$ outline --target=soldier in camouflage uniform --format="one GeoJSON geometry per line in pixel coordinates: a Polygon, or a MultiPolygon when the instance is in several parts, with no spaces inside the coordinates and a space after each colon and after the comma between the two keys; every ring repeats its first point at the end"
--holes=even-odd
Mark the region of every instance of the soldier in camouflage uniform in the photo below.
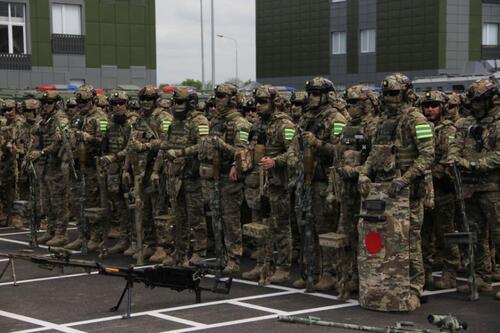
{"type": "Polygon", "coordinates": [[[166,136],[166,140],[162,142],[153,170],[151,177],[152,182],[159,183],[161,178],[162,168],[167,177],[167,189],[172,211],[175,218],[174,234],[170,236],[171,230],[167,225],[157,226],[159,248],[166,249],[171,246],[169,239],[174,238],[173,245],[174,249],[173,258],[169,258],[166,252],[161,255],[164,263],[173,263],[178,265],[189,266],[189,262],[197,263],[206,256],[207,242],[207,229],[204,214],[204,206],[199,175],[199,162],[196,157],[183,157],[170,161],[173,156],[172,151],[184,149],[197,144],[209,134],[209,123],[203,113],[195,110],[198,100],[197,93],[186,88],[179,88],[174,92],[173,119],[166,136]],[[188,259],[190,251],[193,255],[188,259]]]}
{"type": "MultiPolygon", "coordinates": [[[[134,177],[140,176],[142,180],[141,187],[141,198],[143,202],[142,221],[144,236],[144,249],[143,254],[146,259],[152,256],[156,251],[155,246],[157,236],[154,224],[154,217],[160,213],[160,210],[165,208],[166,202],[159,202],[157,193],[157,189],[150,181],[153,164],[161,141],[164,140],[172,119],[171,115],[164,111],[153,116],[155,108],[155,102],[158,97],[158,91],[153,85],[147,85],[140,90],[138,95],[140,103],[140,116],[132,125],[132,133],[128,145],[128,154],[124,169],[123,178],[123,183],[129,187],[132,185],[132,179],[130,171],[134,177]]],[[[136,256],[136,249],[135,242],[132,242],[130,247],[123,254],[136,256]]]]}
{"type": "MultiPolygon", "coordinates": [[[[338,218],[338,207],[326,202],[329,169],[333,162],[335,147],[338,142],[346,123],[346,119],[338,109],[332,107],[329,102],[329,94],[335,90],[333,83],[328,79],[317,77],[306,82],[306,91],[308,95],[308,101],[307,110],[300,119],[298,126],[301,130],[303,139],[312,150],[313,155],[316,161],[312,183],[312,213],[314,217],[313,234],[315,245],[316,274],[320,274],[320,278],[314,287],[318,290],[329,290],[336,284],[333,275],[333,250],[319,248],[318,235],[336,229],[338,218]]],[[[293,165],[298,163],[297,157],[300,147],[297,137],[292,147],[289,164],[293,165]]],[[[305,288],[305,282],[302,278],[294,282],[294,286],[298,288],[305,288]]]]}
{"type": "Polygon", "coordinates": [[[426,277],[426,287],[433,285],[439,289],[456,288],[456,275],[460,262],[460,256],[457,244],[451,244],[445,240],[444,234],[453,232],[457,229],[454,222],[455,210],[455,194],[453,182],[449,175],[447,162],[449,147],[455,138],[456,129],[452,120],[446,119],[446,106],[447,98],[445,94],[439,91],[427,91],[420,102],[421,108],[428,120],[434,124],[435,148],[435,159],[432,168],[432,172],[434,191],[434,209],[426,207],[422,231],[423,253],[426,277]],[[443,263],[442,278],[434,282],[432,276],[432,261],[443,263]],[[434,237],[435,249],[431,244],[434,237]]]}
{"type": "MultiPolygon", "coordinates": [[[[278,110],[276,103],[279,98],[276,88],[265,85],[254,90],[254,96],[256,103],[256,108],[260,121],[254,125],[250,133],[250,145],[254,152],[257,152],[256,145],[262,145],[264,149],[262,157],[254,153],[254,170],[251,174],[259,180],[259,168],[263,168],[267,179],[266,184],[258,184],[264,189],[263,198],[255,193],[258,204],[264,200],[269,200],[269,218],[262,221],[267,221],[270,235],[271,248],[267,249],[265,244],[259,244],[259,251],[255,268],[245,274],[245,278],[252,279],[258,279],[266,255],[264,251],[276,248],[277,254],[275,261],[276,270],[269,280],[272,284],[286,282],[289,278],[291,264],[292,244],[289,216],[287,160],[288,150],[295,133],[295,127],[289,115],[278,110]]],[[[264,206],[260,205],[257,209],[253,207],[252,216],[259,213],[266,214],[264,206]]]]}
{"type": "Polygon", "coordinates": [[[97,96],[96,94],[96,103],[95,101],[96,106],[100,108],[103,112],[107,114],[109,111],[110,104],[108,99],[106,95],[102,94],[98,94],[97,96]]]}
{"type": "Polygon", "coordinates": [[[461,118],[461,113],[460,111],[462,107],[462,103],[460,95],[458,93],[452,92],[451,94],[446,97],[448,97],[448,101],[447,106],[444,111],[444,115],[445,119],[449,120],[455,123],[461,118]]]}
{"type": "MultiPolygon", "coordinates": [[[[467,216],[471,221],[477,225],[476,267],[478,291],[492,291],[492,251],[491,240],[499,236],[492,234],[500,222],[500,203],[499,199],[500,185],[500,107],[494,103],[499,93],[499,88],[494,82],[488,79],[483,79],[472,83],[467,92],[467,97],[471,103],[471,116],[460,119],[456,124],[457,130],[456,137],[450,148],[450,161],[456,161],[462,170],[462,180],[467,216]]],[[[462,292],[468,292],[468,286],[461,286],[457,289],[462,292]]]]}
{"type": "MultiPolygon", "coordinates": [[[[74,130],[75,144],[80,167],[80,181],[83,174],[85,178],[85,196],[81,198],[82,195],[80,185],[78,194],[79,200],[83,200],[85,208],[90,208],[103,207],[104,203],[100,202],[100,191],[98,175],[96,168],[101,152],[101,147],[103,138],[106,134],[109,126],[107,115],[101,109],[95,105],[96,99],[96,90],[90,85],[82,85],[75,91],[75,95],[78,106],[79,119],[74,130]]],[[[88,219],[88,229],[90,234],[90,240],[87,245],[90,252],[97,250],[101,242],[102,236],[102,227],[103,221],[95,221],[88,219]],[[90,223],[95,223],[98,225],[90,225],[90,223]]],[[[66,245],[65,249],[80,250],[82,243],[82,239],[87,239],[89,235],[84,233],[80,225],[80,234],[77,239],[66,245]]]]}
{"type": "Polygon", "coordinates": [[[305,111],[305,107],[307,106],[307,94],[304,92],[294,92],[292,95],[290,100],[291,102],[290,110],[290,114],[294,123],[297,124],[299,123],[300,119],[305,111]]]}
{"type": "Polygon", "coordinates": [[[37,240],[41,244],[46,244],[49,246],[64,246],[68,241],[67,228],[69,221],[69,202],[68,198],[69,190],[67,180],[69,176],[69,165],[68,153],[64,147],[63,142],[63,132],[68,130],[69,123],[66,115],[63,110],[58,109],[57,103],[62,99],[55,91],[44,92],[40,100],[42,106],[41,115],[42,119],[33,129],[33,133],[36,138],[35,143],[35,148],[30,151],[27,157],[29,161],[36,161],[43,164],[43,172],[37,176],[41,179],[41,185],[42,198],[48,224],[48,231],[37,240]]]}
{"type": "Polygon", "coordinates": [[[423,291],[424,281],[424,271],[421,248],[421,227],[423,222],[424,176],[425,171],[430,169],[434,158],[433,130],[429,123],[419,110],[411,106],[413,95],[411,81],[404,75],[400,73],[395,73],[386,77],[382,83],[383,95],[382,99],[383,105],[369,156],[360,170],[358,185],[361,195],[366,197],[370,190],[371,181],[380,182],[390,182],[387,194],[392,198],[397,198],[405,187],[410,187],[410,227],[409,272],[402,272],[405,276],[409,273],[411,294],[407,300],[408,309],[414,309],[420,306],[420,297],[423,291]]]}
{"type": "Polygon", "coordinates": [[[333,196],[340,206],[340,218],[337,233],[346,235],[348,240],[344,254],[338,256],[337,277],[339,279],[338,290],[342,298],[347,299],[350,293],[358,290],[357,257],[357,249],[358,239],[356,214],[359,214],[359,210],[361,198],[357,188],[358,168],[365,162],[370,150],[370,143],[373,138],[378,120],[376,116],[378,104],[369,88],[362,85],[354,85],[346,90],[345,97],[349,118],[340,138],[340,143],[335,155],[336,162],[330,177],[333,196]]]}
{"type": "Polygon", "coordinates": [[[210,123],[209,136],[200,141],[201,143],[183,150],[180,155],[176,152],[178,156],[189,156],[197,154],[200,161],[200,176],[209,182],[213,182],[214,170],[220,169],[220,198],[223,238],[228,259],[224,271],[225,275],[239,272],[240,260],[242,253],[242,235],[240,219],[240,213],[243,200],[243,192],[242,173],[236,166],[234,156],[240,150],[248,147],[248,137],[251,125],[236,109],[237,101],[237,87],[230,83],[225,83],[217,86],[215,90],[215,98],[216,112],[210,123]],[[220,155],[220,165],[214,167],[214,155],[220,155]]]}
{"type": "Polygon", "coordinates": [[[126,148],[131,134],[131,125],[128,120],[128,96],[126,92],[122,91],[116,91],[111,93],[109,100],[110,106],[109,121],[109,127],[103,138],[102,145],[101,169],[106,171],[104,175],[107,193],[107,197],[109,204],[110,218],[119,225],[119,234],[118,241],[113,247],[108,250],[109,254],[123,253],[130,245],[131,229],[130,216],[128,208],[125,201],[124,195],[127,191],[121,181],[122,167],[127,154],[126,148]]]}

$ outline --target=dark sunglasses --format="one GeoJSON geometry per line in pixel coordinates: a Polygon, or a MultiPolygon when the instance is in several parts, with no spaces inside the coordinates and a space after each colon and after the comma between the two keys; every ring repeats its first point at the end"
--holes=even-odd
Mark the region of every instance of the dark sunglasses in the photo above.
{"type": "Polygon", "coordinates": [[[269,99],[265,98],[258,98],[255,100],[256,104],[259,104],[264,105],[269,103],[270,102],[269,99]]]}
{"type": "Polygon", "coordinates": [[[400,91],[398,90],[385,90],[384,92],[383,90],[383,95],[386,96],[390,96],[394,97],[399,95],[400,93],[400,91]]]}
{"type": "Polygon", "coordinates": [[[117,100],[119,101],[112,101],[109,103],[113,106],[122,106],[126,104],[126,101],[122,100],[117,100]]]}
{"type": "Polygon", "coordinates": [[[227,95],[227,94],[221,92],[217,92],[215,95],[216,98],[221,99],[225,98],[227,95]]]}
{"type": "Polygon", "coordinates": [[[350,99],[346,99],[346,102],[349,104],[353,105],[357,103],[359,103],[357,102],[361,99],[352,98],[348,98],[350,99]]]}
{"type": "Polygon", "coordinates": [[[298,107],[302,107],[303,105],[303,103],[299,102],[294,102],[293,101],[292,106],[298,107]]]}
{"type": "Polygon", "coordinates": [[[422,103],[422,107],[425,108],[436,108],[440,106],[442,104],[436,101],[432,101],[430,102],[426,102],[422,103]]]}
{"type": "Polygon", "coordinates": [[[14,110],[14,108],[10,108],[2,110],[6,113],[13,112],[14,110]]]}
{"type": "Polygon", "coordinates": [[[175,99],[174,102],[176,105],[182,105],[186,103],[187,101],[187,99],[175,99]]]}
{"type": "Polygon", "coordinates": [[[311,95],[316,97],[321,96],[321,92],[316,90],[314,90],[310,92],[310,96],[311,95]]]}
{"type": "Polygon", "coordinates": [[[143,96],[139,99],[142,101],[154,101],[156,98],[155,97],[147,96],[143,96]]]}
{"type": "Polygon", "coordinates": [[[76,100],[77,104],[85,104],[89,101],[88,100],[82,99],[78,99],[76,100]]]}

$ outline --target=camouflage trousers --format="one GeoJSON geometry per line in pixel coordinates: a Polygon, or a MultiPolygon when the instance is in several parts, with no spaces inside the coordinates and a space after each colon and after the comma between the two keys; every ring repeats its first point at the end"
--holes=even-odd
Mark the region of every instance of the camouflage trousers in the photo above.
{"type": "MultiPolygon", "coordinates": [[[[100,199],[99,184],[97,178],[97,171],[93,168],[86,168],[84,173],[85,179],[85,185],[84,208],[95,208],[100,207],[100,199]]],[[[100,234],[101,230],[100,224],[102,224],[102,221],[96,221],[88,219],[88,217],[86,221],[88,230],[86,235],[83,235],[80,224],[81,218],[79,212],[79,219],[80,235],[86,238],[90,237],[96,239],[100,239],[101,235],[100,234]]],[[[78,207],[80,211],[81,205],[80,201],[82,196],[81,171],[80,172],[78,184],[78,207]]]]}
{"type": "Polygon", "coordinates": [[[435,207],[431,210],[425,210],[424,221],[422,228],[422,248],[425,270],[430,274],[432,271],[432,262],[442,263],[443,271],[454,272],[458,270],[460,263],[460,255],[458,245],[447,243],[443,234],[455,232],[456,228],[454,219],[455,217],[455,197],[453,193],[441,193],[436,187],[435,192],[435,207]]]}
{"type": "Polygon", "coordinates": [[[335,253],[334,249],[328,248],[323,248],[319,246],[319,240],[318,235],[321,234],[331,232],[337,229],[339,217],[339,208],[337,203],[328,203],[326,199],[328,183],[321,181],[315,181],[312,185],[312,210],[314,222],[313,232],[315,243],[316,266],[318,271],[321,268],[320,272],[325,273],[333,273],[334,271],[333,266],[335,253]]]}
{"type": "Polygon", "coordinates": [[[4,216],[7,220],[7,223],[10,223],[13,205],[16,196],[15,189],[15,179],[6,175],[2,176],[0,188],[0,214],[4,216]]]}
{"type": "Polygon", "coordinates": [[[120,233],[119,238],[121,240],[129,240],[131,236],[131,228],[132,228],[129,209],[124,197],[124,192],[119,189],[118,191],[108,192],[108,196],[110,215],[111,220],[113,224],[118,224],[120,233]]]}
{"type": "Polygon", "coordinates": [[[500,211],[499,192],[475,192],[472,196],[466,200],[466,210],[467,216],[471,221],[477,225],[477,236],[478,240],[476,246],[476,273],[484,280],[491,283],[492,263],[493,252],[492,241],[494,235],[492,235],[492,229],[498,225],[500,218],[500,211]]]}
{"type": "Polygon", "coordinates": [[[424,198],[410,198],[410,250],[409,254],[410,266],[409,265],[410,273],[410,288],[418,295],[422,294],[425,281],[425,273],[422,252],[422,243],[421,232],[424,216],[424,198]]]}
{"type": "Polygon", "coordinates": [[[221,185],[220,189],[221,199],[220,203],[222,215],[222,226],[224,243],[229,259],[238,261],[242,254],[242,234],[240,216],[241,207],[243,200],[243,183],[230,181],[228,177],[224,175],[225,176],[221,176],[221,185]]]}
{"type": "Polygon", "coordinates": [[[193,254],[197,254],[202,257],[206,256],[207,242],[207,227],[204,215],[204,207],[201,183],[198,179],[184,179],[175,200],[171,200],[173,213],[175,216],[174,239],[174,245],[176,257],[180,260],[186,256],[191,249],[193,254]]]}
{"type": "Polygon", "coordinates": [[[69,221],[69,174],[66,166],[59,168],[47,166],[43,175],[41,185],[41,198],[44,206],[48,224],[48,232],[62,235],[66,233],[69,221]]]}

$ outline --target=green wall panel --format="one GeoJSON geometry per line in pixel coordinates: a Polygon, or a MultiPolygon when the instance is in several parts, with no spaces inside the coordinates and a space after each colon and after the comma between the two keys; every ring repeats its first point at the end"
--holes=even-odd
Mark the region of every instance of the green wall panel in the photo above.
{"type": "Polygon", "coordinates": [[[358,26],[359,24],[358,20],[359,16],[359,0],[348,0],[347,5],[347,38],[346,42],[347,64],[347,73],[352,74],[358,73],[359,47],[359,30],[358,26]]]}
{"type": "Polygon", "coordinates": [[[139,66],[145,66],[149,69],[156,69],[155,0],[87,0],[86,5],[86,47],[87,67],[98,68],[102,65],[116,65],[120,68],[128,68],[132,65],[139,66]]]}
{"type": "Polygon", "coordinates": [[[329,75],[330,22],[330,0],[311,0],[307,1],[297,0],[256,0],[256,35],[257,77],[272,77],[318,75],[329,75]]]}
{"type": "Polygon", "coordinates": [[[30,0],[29,4],[30,8],[31,40],[32,66],[52,66],[52,57],[50,33],[49,9],[48,0],[30,0]]]}
{"type": "Polygon", "coordinates": [[[377,0],[377,7],[377,72],[384,72],[437,69],[445,60],[445,23],[440,22],[447,13],[441,11],[446,8],[445,1],[437,0],[377,0]]]}
{"type": "Polygon", "coordinates": [[[446,59],[447,31],[446,26],[447,28],[447,0],[439,0],[439,8],[438,29],[439,27],[438,34],[438,39],[439,53],[438,57],[439,68],[446,68],[446,59]]]}
{"type": "Polygon", "coordinates": [[[469,61],[479,61],[481,58],[482,29],[482,0],[470,0],[470,8],[469,15],[470,13],[469,28],[469,61]]]}

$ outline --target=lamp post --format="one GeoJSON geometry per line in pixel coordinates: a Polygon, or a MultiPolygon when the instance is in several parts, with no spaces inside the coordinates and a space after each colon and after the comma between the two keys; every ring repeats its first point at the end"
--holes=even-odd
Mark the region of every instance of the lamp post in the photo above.
{"type": "Polygon", "coordinates": [[[238,66],[238,43],[236,39],[224,35],[218,34],[217,37],[221,38],[225,38],[230,40],[234,42],[235,44],[235,72],[237,83],[237,84],[239,83],[238,66]]]}
{"type": "Polygon", "coordinates": [[[204,38],[203,19],[203,0],[200,0],[200,17],[201,37],[201,61],[202,81],[202,90],[204,90],[205,84],[205,71],[204,52],[204,38]]]}

